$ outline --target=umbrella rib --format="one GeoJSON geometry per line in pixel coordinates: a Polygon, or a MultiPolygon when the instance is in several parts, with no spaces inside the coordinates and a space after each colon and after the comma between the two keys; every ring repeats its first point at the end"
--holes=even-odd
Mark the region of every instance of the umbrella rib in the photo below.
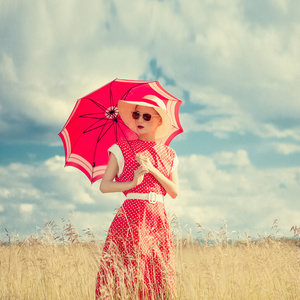
{"type": "Polygon", "coordinates": [[[101,127],[104,127],[107,123],[107,122],[104,124],[98,126],[91,129],[91,127],[92,127],[96,124],[102,120],[103,119],[98,119],[98,120],[84,130],[83,133],[86,133],[101,127]]]}
{"type": "Polygon", "coordinates": [[[90,98],[87,98],[85,97],[81,99],[91,100],[90,101],[92,102],[101,109],[105,112],[107,108],[103,105],[102,105],[98,102],[90,98]]]}
{"type": "MultiPolygon", "coordinates": [[[[100,112],[98,113],[86,114],[78,116],[75,117],[68,122],[68,125],[74,122],[79,118],[81,117],[86,118],[90,118],[86,116],[94,114],[100,114],[104,112],[100,112]]],[[[97,105],[100,109],[104,111],[105,114],[106,108],[95,101],[89,98],[81,98],[81,100],[84,99],[92,101],[95,105],[97,105]]],[[[103,118],[98,118],[97,119],[101,120],[105,119],[105,117],[102,119],[103,118]]],[[[94,125],[95,123],[90,126],[90,127],[94,125]]],[[[95,119],[97,118],[95,118],[93,118],[95,119]]]]}
{"type": "MultiPolygon", "coordinates": [[[[97,129],[102,127],[102,128],[106,126],[107,122],[106,124],[103,124],[98,126],[91,129],[89,129],[91,126],[82,132],[85,133],[86,133],[97,129]]],[[[93,125],[96,124],[95,122],[93,125]]]]}
{"type": "MultiPolygon", "coordinates": [[[[104,125],[98,137],[97,142],[98,143],[110,129],[113,125],[114,122],[112,122],[112,124],[108,127],[110,128],[106,129],[106,131],[102,134],[104,127],[104,125]]],[[[105,126],[107,124],[106,122],[105,126]]]]}
{"type": "Polygon", "coordinates": [[[78,117],[87,118],[94,119],[103,120],[107,117],[103,116],[105,117],[92,117],[93,115],[97,115],[100,113],[90,113],[92,114],[87,114],[81,115],[78,117]]]}

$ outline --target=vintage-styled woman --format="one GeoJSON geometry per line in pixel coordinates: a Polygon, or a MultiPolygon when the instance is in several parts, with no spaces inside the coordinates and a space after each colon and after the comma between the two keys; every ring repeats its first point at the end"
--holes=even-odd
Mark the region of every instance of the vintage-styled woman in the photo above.
{"type": "Polygon", "coordinates": [[[131,141],[122,141],[115,144],[109,149],[110,156],[108,165],[100,186],[101,193],[123,192],[126,198],[113,220],[108,232],[100,262],[100,267],[97,278],[96,293],[96,299],[128,299],[129,294],[132,299],[176,299],[176,281],[174,252],[169,225],[164,205],[164,198],[167,193],[174,199],[178,193],[177,157],[175,151],[169,147],[158,142],[168,135],[171,129],[171,121],[163,101],[155,96],[148,95],[134,101],[119,100],[118,106],[120,115],[124,123],[131,129],[138,134],[138,139],[131,141]]]}

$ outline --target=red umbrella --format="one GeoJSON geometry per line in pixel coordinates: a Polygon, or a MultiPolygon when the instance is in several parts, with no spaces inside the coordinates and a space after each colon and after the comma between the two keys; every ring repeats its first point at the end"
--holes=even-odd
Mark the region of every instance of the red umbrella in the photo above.
{"type": "Polygon", "coordinates": [[[78,168],[89,178],[92,183],[103,177],[108,161],[108,148],[112,145],[121,140],[132,140],[137,138],[137,134],[135,133],[126,126],[120,117],[117,106],[119,99],[140,99],[146,95],[155,95],[164,101],[172,121],[172,128],[168,137],[159,142],[168,145],[175,136],[183,131],[179,119],[179,107],[183,101],[176,98],[162,88],[158,81],[147,81],[116,79],[97,90],[78,100],[73,110],[61,132],[59,134],[63,142],[65,150],[65,166],[73,166],[78,168]]]}

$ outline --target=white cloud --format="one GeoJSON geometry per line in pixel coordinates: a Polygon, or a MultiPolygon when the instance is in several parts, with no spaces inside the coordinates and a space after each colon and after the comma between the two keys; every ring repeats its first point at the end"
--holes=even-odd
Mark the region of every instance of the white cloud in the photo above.
{"type": "Polygon", "coordinates": [[[209,157],[199,155],[195,155],[187,157],[180,157],[179,177],[180,179],[180,201],[174,203],[173,209],[177,214],[177,209],[182,219],[192,225],[197,222],[206,227],[216,227],[220,219],[225,219],[232,230],[236,230],[242,232],[247,229],[252,234],[259,234],[269,230],[274,219],[279,219],[280,226],[283,233],[287,235],[292,225],[297,223],[299,218],[294,212],[299,212],[300,208],[297,194],[300,192],[300,168],[255,169],[249,162],[247,153],[243,152],[236,153],[226,153],[225,158],[231,158],[227,162],[232,164],[231,168],[227,169],[223,169],[224,161],[224,153],[217,153],[213,155],[214,161],[209,157]],[[233,166],[240,154],[242,158],[242,164],[233,166]]]}
{"type": "Polygon", "coordinates": [[[280,153],[286,155],[292,154],[298,152],[300,152],[300,145],[288,143],[273,143],[273,145],[278,153],[280,153]]]}
{"type": "Polygon", "coordinates": [[[32,213],[34,206],[35,205],[31,204],[23,203],[24,204],[20,204],[20,211],[23,213],[32,213]]]}
{"type": "Polygon", "coordinates": [[[101,194],[99,190],[99,182],[92,185],[84,174],[72,167],[68,167],[64,168],[64,157],[56,156],[41,163],[32,165],[16,163],[4,167],[0,165],[0,186],[3,186],[0,191],[0,199],[1,211],[6,213],[1,218],[1,224],[6,227],[10,231],[15,231],[21,234],[29,234],[34,232],[36,226],[43,227],[44,222],[49,220],[58,221],[62,218],[67,218],[70,210],[75,212],[74,221],[79,229],[94,228],[99,237],[103,237],[109,225],[109,216],[113,217],[113,210],[121,204],[124,197],[121,193],[111,194],[101,194]],[[87,227],[78,227],[82,225],[87,227]]]}
{"type": "Polygon", "coordinates": [[[246,166],[250,165],[250,161],[248,157],[248,153],[244,150],[239,150],[235,153],[230,152],[226,152],[216,153],[218,154],[214,155],[214,159],[218,165],[227,165],[242,166],[246,166]]]}
{"type": "Polygon", "coordinates": [[[199,105],[199,109],[194,109],[193,113],[181,113],[181,118],[183,126],[186,132],[191,131],[197,132],[202,131],[211,132],[216,136],[222,138],[228,138],[230,133],[237,133],[243,135],[247,133],[251,133],[263,138],[268,138],[272,137],[281,138],[289,138],[295,140],[300,140],[300,127],[295,127],[291,129],[281,129],[270,123],[262,122],[256,119],[240,105],[239,99],[235,99],[230,96],[219,93],[215,88],[209,87],[190,86],[191,90],[190,96],[193,103],[199,105]]]}
{"type": "Polygon", "coordinates": [[[6,188],[0,188],[0,197],[3,198],[7,198],[10,194],[10,190],[6,188]]]}
{"type": "MultiPolygon", "coordinates": [[[[184,48],[187,55],[182,64],[169,62],[178,76],[177,82],[191,93],[191,100],[194,100],[194,92],[200,90],[207,94],[210,87],[217,87],[222,98],[230,96],[232,100],[228,109],[232,108],[233,112],[240,111],[241,115],[240,121],[236,116],[234,125],[239,125],[238,129],[234,127],[237,131],[252,129],[256,134],[265,130],[258,130],[265,124],[273,125],[273,134],[277,134],[276,126],[278,119],[291,118],[296,122],[300,111],[300,102],[298,101],[300,72],[298,56],[300,45],[297,39],[299,27],[289,21],[288,14],[284,22],[285,26],[280,27],[277,23],[272,23],[265,27],[260,26],[256,27],[250,25],[243,15],[243,6],[233,1],[223,7],[218,3],[212,10],[202,2],[201,9],[195,10],[197,21],[192,18],[193,14],[189,11],[187,21],[196,23],[190,32],[196,34],[196,45],[191,40],[186,42],[184,48]],[[192,76],[186,76],[189,71],[192,76]],[[259,126],[254,126],[257,121],[259,126]],[[198,30],[195,28],[198,22],[198,30]]],[[[212,111],[217,115],[217,105],[211,104],[212,111]]],[[[285,136],[290,136],[294,133],[284,132],[285,136]]],[[[218,99],[212,99],[217,104],[222,101],[218,99]]],[[[177,58],[180,63],[180,52],[177,58]]],[[[296,133],[299,138],[299,127],[296,133]]],[[[290,4],[291,9],[294,4],[290,4]]]]}
{"type": "Polygon", "coordinates": [[[14,62],[11,56],[5,52],[3,52],[2,57],[0,61],[0,78],[2,82],[15,82],[17,81],[17,77],[15,67],[14,62]]]}

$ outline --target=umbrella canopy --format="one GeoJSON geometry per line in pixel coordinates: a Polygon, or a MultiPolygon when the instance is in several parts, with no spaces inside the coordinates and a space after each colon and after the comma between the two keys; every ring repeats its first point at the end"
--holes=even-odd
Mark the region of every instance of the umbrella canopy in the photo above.
{"type": "Polygon", "coordinates": [[[73,166],[81,170],[89,179],[92,183],[102,178],[106,169],[109,157],[107,151],[110,146],[121,140],[133,140],[138,138],[137,134],[127,127],[120,117],[117,104],[119,100],[141,99],[144,95],[155,95],[164,101],[169,115],[172,121],[172,127],[168,136],[160,142],[168,145],[175,136],[183,131],[182,127],[179,120],[179,107],[183,101],[176,98],[162,88],[158,81],[147,81],[116,79],[97,90],[78,100],[74,108],[65,125],[59,134],[63,142],[65,151],[65,166],[73,166]]]}

